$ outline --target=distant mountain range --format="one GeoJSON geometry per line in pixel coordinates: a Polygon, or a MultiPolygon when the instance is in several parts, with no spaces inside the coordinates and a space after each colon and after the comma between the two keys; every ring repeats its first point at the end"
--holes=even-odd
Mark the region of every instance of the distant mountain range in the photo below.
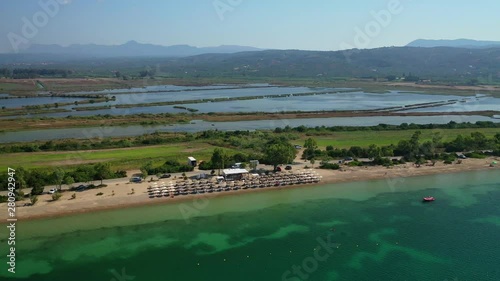
{"type": "Polygon", "coordinates": [[[384,77],[391,75],[400,77],[405,73],[427,79],[441,78],[446,79],[471,79],[481,77],[499,81],[500,77],[500,48],[480,49],[471,49],[444,47],[428,48],[405,47],[387,47],[374,49],[337,51],[268,50],[257,52],[244,52],[232,54],[207,54],[170,60],[168,63],[160,63],[162,71],[175,75],[190,75],[204,77],[215,74],[223,76],[296,77],[384,77]]]}
{"type": "Polygon", "coordinates": [[[51,45],[35,45],[21,54],[8,54],[0,55],[0,64],[9,67],[46,67],[68,69],[85,73],[90,67],[93,74],[98,73],[107,74],[112,70],[138,74],[148,67],[154,66],[158,73],[172,77],[290,77],[315,77],[319,79],[346,77],[377,78],[410,76],[427,80],[456,81],[474,81],[500,82],[500,42],[488,42],[468,40],[416,40],[406,47],[390,47],[371,49],[356,49],[340,51],[265,50],[250,47],[232,46],[223,46],[211,48],[199,48],[181,45],[167,47],[131,42],[118,46],[74,45],[67,47],[51,45]],[[435,45],[452,45],[442,47],[435,45]]]}
{"type": "Polygon", "coordinates": [[[489,48],[500,47],[500,41],[480,41],[467,39],[445,40],[435,40],[419,39],[414,41],[413,41],[406,46],[411,47],[424,47],[428,48],[437,47],[446,47],[465,48],[472,49],[489,48]]]}
{"type": "Polygon", "coordinates": [[[65,47],[58,45],[49,45],[35,44],[22,51],[23,54],[66,55],[71,55],[77,57],[104,57],[108,58],[117,57],[142,57],[146,56],[153,57],[183,57],[211,53],[232,53],[248,51],[258,51],[262,49],[252,47],[231,45],[224,45],[216,47],[195,47],[187,45],[181,45],[165,46],[149,44],[142,44],[135,41],[130,41],[121,45],[107,45],[85,44],[84,45],[76,44],[65,47]]]}

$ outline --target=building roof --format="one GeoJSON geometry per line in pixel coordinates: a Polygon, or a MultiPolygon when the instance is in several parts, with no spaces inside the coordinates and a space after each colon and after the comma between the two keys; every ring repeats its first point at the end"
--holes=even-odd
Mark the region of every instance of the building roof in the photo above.
{"type": "Polygon", "coordinates": [[[193,157],[188,157],[188,160],[191,161],[195,161],[197,160],[193,157]]]}
{"type": "Polygon", "coordinates": [[[249,172],[245,169],[224,169],[223,172],[223,174],[227,175],[244,174],[249,172]]]}

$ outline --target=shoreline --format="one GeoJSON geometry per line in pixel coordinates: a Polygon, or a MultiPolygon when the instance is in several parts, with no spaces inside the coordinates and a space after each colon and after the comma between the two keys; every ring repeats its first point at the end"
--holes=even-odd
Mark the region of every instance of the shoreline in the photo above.
{"type": "Polygon", "coordinates": [[[51,129],[93,128],[102,126],[115,127],[141,126],[146,127],[142,123],[153,118],[156,123],[148,126],[171,126],[180,125],[192,122],[194,120],[201,120],[205,122],[213,122],[217,123],[232,122],[295,119],[341,118],[352,117],[428,117],[451,116],[480,116],[492,118],[500,114],[500,111],[488,110],[481,111],[439,112],[414,112],[392,111],[368,110],[351,110],[347,111],[295,111],[278,113],[266,112],[254,112],[218,113],[214,115],[210,115],[206,113],[193,114],[181,113],[175,114],[181,118],[173,117],[163,117],[158,114],[154,114],[144,118],[137,115],[119,115],[109,118],[93,120],[85,120],[82,125],[83,116],[78,116],[68,119],[65,117],[50,117],[41,124],[39,118],[28,118],[24,115],[14,116],[4,116],[0,119],[1,133],[25,132],[51,129]],[[17,120],[14,127],[12,127],[12,120],[17,120]]]}
{"type": "MultiPolygon", "coordinates": [[[[323,178],[321,182],[313,184],[306,184],[241,190],[209,194],[176,196],[175,198],[164,197],[160,198],[149,198],[147,188],[151,184],[147,182],[136,184],[121,182],[98,189],[76,192],[76,199],[69,199],[74,192],[64,192],[62,198],[55,202],[50,201],[50,195],[46,194],[38,196],[39,200],[35,206],[22,206],[30,201],[28,199],[18,203],[16,209],[17,219],[26,221],[47,219],[96,212],[127,208],[134,208],[164,204],[174,204],[196,200],[198,198],[211,198],[242,195],[249,193],[286,189],[296,189],[340,183],[376,180],[398,181],[405,178],[431,175],[488,170],[500,170],[498,166],[490,167],[489,162],[498,161],[498,157],[489,157],[484,159],[469,159],[463,160],[462,164],[455,164],[446,165],[440,162],[433,166],[425,166],[417,167],[410,163],[395,166],[388,168],[381,166],[351,167],[342,166],[343,171],[339,170],[331,170],[313,169],[323,178]],[[103,192],[103,196],[96,196],[96,192],[103,192]],[[130,192],[133,187],[135,194],[130,192]],[[110,195],[116,190],[115,195],[110,195]]],[[[7,212],[0,212],[0,220],[6,221],[7,217],[7,212]]],[[[7,203],[1,203],[0,207],[6,211],[7,203]]]]}

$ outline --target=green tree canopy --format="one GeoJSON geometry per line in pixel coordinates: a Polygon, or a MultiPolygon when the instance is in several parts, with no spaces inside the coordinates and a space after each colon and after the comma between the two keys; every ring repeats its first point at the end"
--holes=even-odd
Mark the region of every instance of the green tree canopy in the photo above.
{"type": "Polygon", "coordinates": [[[272,143],[267,146],[264,152],[264,157],[267,163],[273,165],[275,171],[279,164],[284,164],[293,162],[297,152],[295,148],[290,144],[286,142],[275,142],[277,143],[272,143]]]}
{"type": "Polygon", "coordinates": [[[212,155],[211,159],[212,167],[218,169],[218,173],[220,176],[220,170],[224,168],[227,164],[228,160],[228,157],[226,153],[223,149],[219,148],[215,148],[212,155]]]}
{"type": "Polygon", "coordinates": [[[94,175],[93,179],[102,181],[101,182],[101,184],[103,183],[103,179],[111,178],[113,174],[111,170],[110,165],[109,163],[99,163],[94,166],[94,175]]]}
{"type": "Polygon", "coordinates": [[[56,168],[51,175],[51,176],[54,180],[58,189],[61,189],[61,186],[64,180],[65,175],[65,171],[64,170],[60,168],[56,168]]]}
{"type": "Polygon", "coordinates": [[[318,146],[316,140],[311,138],[307,138],[304,144],[305,151],[304,149],[302,156],[302,159],[305,159],[310,160],[315,157],[315,150],[319,149],[318,148],[318,146]]]}

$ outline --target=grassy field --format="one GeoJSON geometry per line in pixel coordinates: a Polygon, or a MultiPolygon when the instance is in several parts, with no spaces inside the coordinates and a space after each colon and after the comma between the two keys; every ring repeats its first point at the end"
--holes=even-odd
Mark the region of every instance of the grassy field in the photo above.
{"type": "Polygon", "coordinates": [[[7,93],[21,91],[35,91],[37,90],[33,82],[26,82],[22,83],[13,81],[8,81],[8,82],[4,79],[0,79],[0,93],[7,93]]]}
{"type": "MultiPolygon", "coordinates": [[[[183,164],[189,155],[199,160],[209,160],[215,147],[201,140],[189,143],[181,143],[165,145],[128,148],[95,150],[89,151],[16,153],[2,154],[2,161],[0,168],[5,170],[9,167],[42,168],[66,167],[75,165],[88,163],[107,162],[111,163],[113,169],[137,169],[144,164],[150,161],[158,165],[167,160],[177,160],[183,164]]],[[[410,138],[415,130],[403,130],[401,131],[368,131],[336,132],[321,136],[310,136],[317,141],[319,147],[323,149],[329,144],[337,148],[347,148],[354,146],[367,147],[372,144],[383,146],[397,143],[401,140],[410,138]]],[[[450,141],[460,134],[469,135],[473,132],[481,132],[489,138],[500,132],[500,129],[435,129],[433,130],[421,130],[421,142],[431,139],[434,133],[439,132],[445,141],[450,141]]],[[[292,143],[302,145],[309,136],[303,135],[292,143]]],[[[251,152],[228,148],[224,148],[230,155],[239,152],[251,152]]]]}
{"type": "MultiPolygon", "coordinates": [[[[212,154],[214,147],[204,143],[197,142],[193,144],[180,144],[144,147],[100,150],[88,151],[55,152],[15,153],[3,154],[0,168],[5,170],[9,167],[40,168],[53,167],[65,167],[80,164],[102,162],[110,162],[113,169],[137,169],[142,165],[150,161],[156,164],[159,164],[167,160],[177,160],[184,164],[188,156],[192,156],[199,160],[209,160],[212,154]]],[[[227,149],[228,153],[236,153],[233,150],[227,149]]]]}
{"type": "MultiPolygon", "coordinates": [[[[332,135],[326,136],[310,136],[317,141],[319,147],[324,148],[330,144],[336,148],[347,148],[354,146],[366,147],[371,144],[375,144],[379,146],[384,146],[392,144],[396,144],[401,140],[410,138],[415,131],[413,130],[407,130],[403,131],[365,131],[343,132],[337,132],[332,135]]],[[[499,129],[487,129],[451,129],[419,130],[422,132],[421,141],[423,142],[431,139],[434,133],[439,132],[443,138],[443,141],[450,141],[460,134],[463,135],[469,135],[473,132],[481,132],[490,138],[500,131],[499,129]]],[[[296,142],[301,145],[302,145],[307,137],[306,135],[296,142]]]]}

